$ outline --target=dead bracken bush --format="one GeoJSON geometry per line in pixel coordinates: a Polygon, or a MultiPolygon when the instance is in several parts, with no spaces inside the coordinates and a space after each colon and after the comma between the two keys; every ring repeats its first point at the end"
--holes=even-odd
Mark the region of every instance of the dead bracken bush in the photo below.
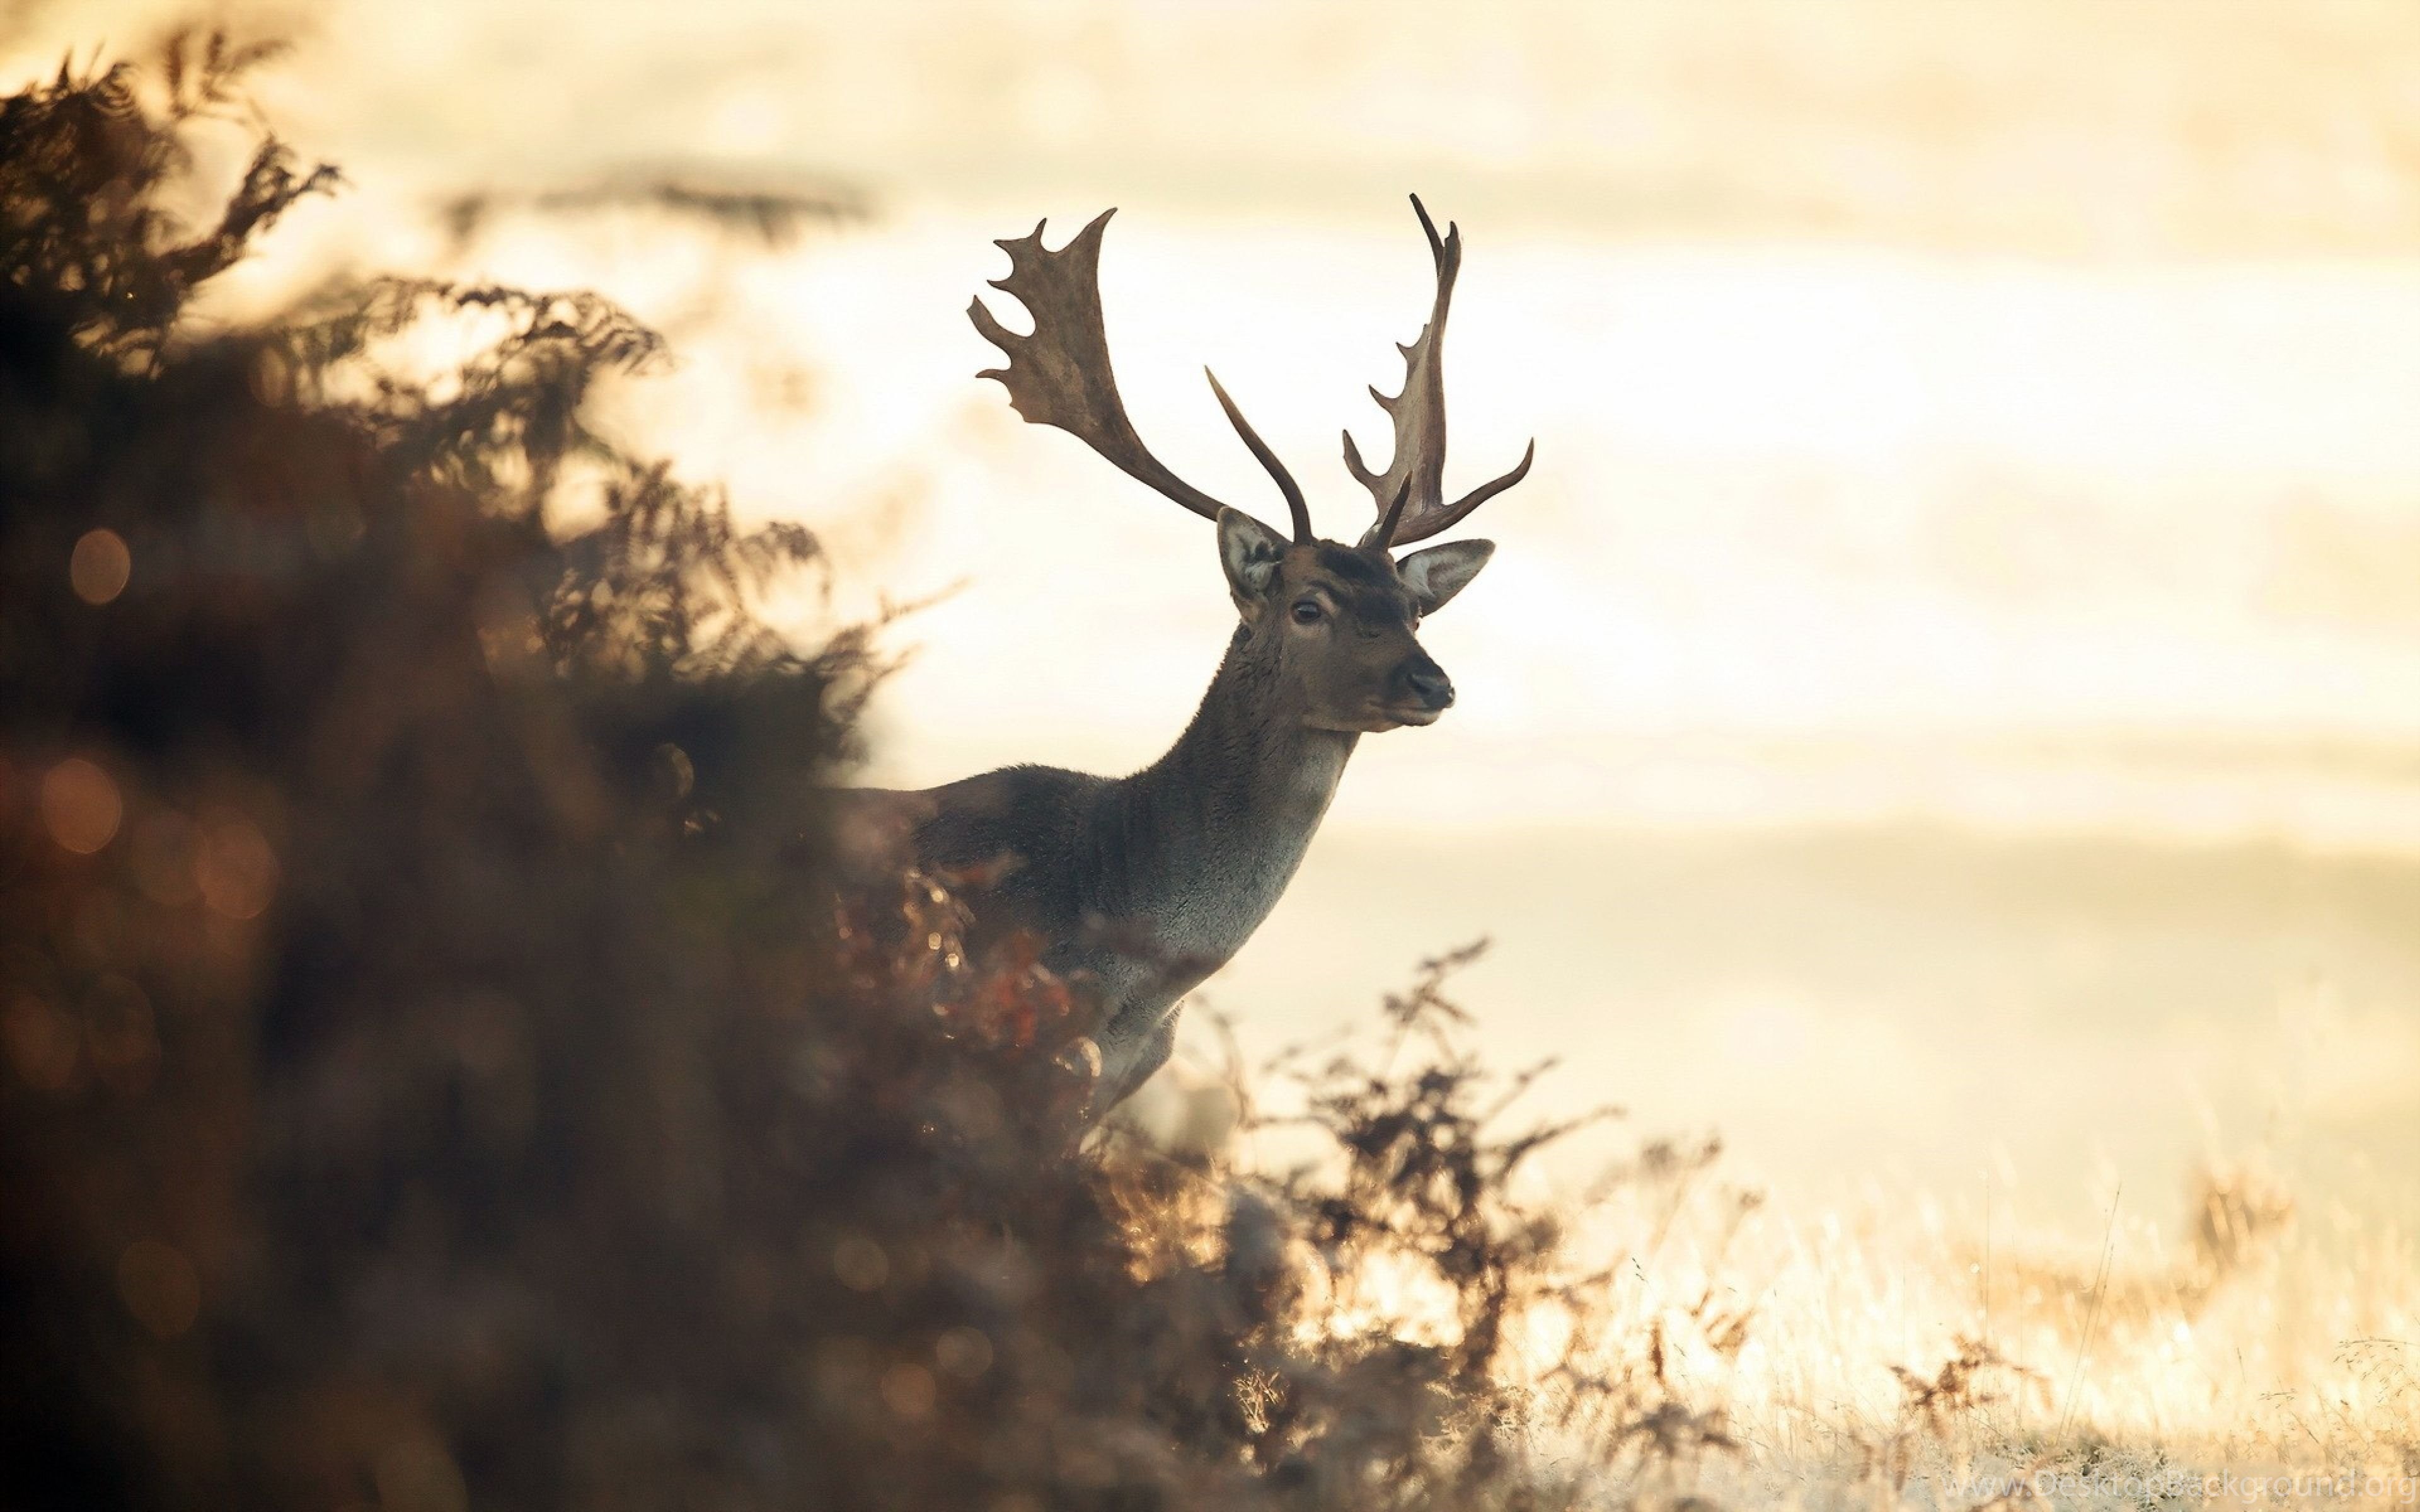
{"type": "Polygon", "coordinates": [[[1972,1474],[1974,1432],[1985,1409],[2009,1399],[2013,1391],[2047,1405],[2050,1384],[2042,1375],[2009,1361],[1983,1341],[1962,1337],[1956,1341],[1956,1352],[1929,1376],[1898,1365],[1890,1367],[1903,1396],[1898,1420],[1859,1445],[1860,1479],[1900,1499],[1923,1448],[1943,1455],[1956,1480],[1965,1480],[1972,1474]]]}
{"type": "Polygon", "coordinates": [[[1577,1270],[1555,1216],[1514,1196],[1513,1175],[1560,1127],[1495,1134],[1505,1093],[1447,1042],[1399,1068],[1402,1045],[1451,1015],[1440,961],[1394,1009],[1383,1060],[1295,1067],[1328,1161],[1258,1178],[1105,1142],[1068,1157],[1088,1085],[1082,992],[1025,959],[968,960],[956,904],[933,878],[835,908],[815,787],[851,756],[854,712],[881,670],[863,633],[799,654],[756,618],[767,587],[817,560],[802,530],[736,528],[722,503],[589,425],[589,394],[652,360],[658,340],[603,298],[396,279],[318,289],[281,319],[199,331],[187,305],[285,211],[338,182],[266,140],[214,222],[180,225],[162,197],[191,187],[185,132],[233,103],[256,51],[186,39],[155,69],[68,69],[0,105],[0,1501],[28,1506],[1098,1508],[1541,1506],[1677,1491],[1690,1459],[1731,1447],[1722,1423],[1672,1390],[1658,1333],[1520,1381],[1507,1340],[1542,1312],[1587,1319],[1608,1278],[1577,1270]],[[432,382],[401,372],[388,348],[433,321],[477,341],[432,382]],[[1435,1307],[1396,1307],[1365,1284],[1386,1267],[1435,1307]]]}

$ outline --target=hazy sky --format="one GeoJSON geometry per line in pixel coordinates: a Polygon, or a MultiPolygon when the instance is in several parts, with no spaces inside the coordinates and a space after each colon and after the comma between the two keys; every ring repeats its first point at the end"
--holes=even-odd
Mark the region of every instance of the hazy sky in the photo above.
{"type": "MultiPolygon", "coordinates": [[[[1536,473],[1476,519],[1503,548],[1484,578],[1423,634],[1463,695],[1446,722],[1367,743],[1294,898],[1213,994],[1261,1026],[1331,1018],[1420,953],[1492,929],[1502,943],[1473,986],[1505,1051],[1568,1050],[1574,1101],[1610,1089],[1653,1119],[1734,1130],[1748,1164],[1802,1179],[1855,1172],[1878,1147],[1949,1180],[2000,1152],[2059,1192],[2083,1191],[2093,1156],[2168,1172],[2200,1147],[2295,1134],[2311,1159],[2404,1129],[2384,1088],[2420,1078],[2412,937],[2397,871],[2420,836],[2420,11],[2402,4],[1406,4],[1403,3],[366,4],[288,11],[301,50],[258,87],[271,119],[354,180],[342,200],[297,212],[236,302],[336,267],[598,285],[673,334],[680,364],[614,398],[619,421],[756,515],[806,519],[841,569],[836,615],[961,584],[901,632],[923,648],[876,709],[877,779],[931,782],[1015,759],[1131,768],[1172,738],[1213,668],[1231,616],[1202,524],[1006,409],[964,304],[1006,262],[989,242],[1051,218],[1054,239],[1115,204],[1102,277],[1122,385],[1153,448],[1203,487],[1282,517],[1198,377],[1209,363],[1306,484],[1328,531],[1357,532],[1369,501],[1336,462],[1340,425],[1385,449],[1367,383],[1389,388],[1428,301],[1428,258],[1403,196],[1416,189],[1468,239],[1448,366],[1455,483],[1492,475],[1538,438],[1536,473]],[[766,248],[638,211],[501,215],[457,243],[437,211],[462,192],[540,193],[663,172],[737,188],[851,187],[872,218],[766,248]],[[1904,1132],[2017,1074],[2042,1088],[2031,1110],[1911,1145],[1904,1132]]],[[[1,48],[23,75],[75,45],[143,43],[173,6],[21,3],[1,48]]]]}

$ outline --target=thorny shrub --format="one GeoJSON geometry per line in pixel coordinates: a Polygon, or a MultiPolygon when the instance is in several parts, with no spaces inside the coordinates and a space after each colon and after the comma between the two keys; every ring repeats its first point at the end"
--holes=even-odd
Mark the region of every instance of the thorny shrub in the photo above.
{"type": "MultiPolygon", "coordinates": [[[[657,338],[604,299],[402,278],[321,288],[274,319],[203,329],[190,301],[283,213],[338,181],[265,140],[213,221],[186,225],[163,202],[194,187],[187,132],[228,107],[256,52],[184,39],[156,69],[63,70],[0,106],[0,1499],[21,1506],[989,1508],[1535,1506],[1586,1490],[1586,1466],[1524,1451],[1547,1399],[1504,1371],[1507,1333],[1532,1308],[1588,1304],[1555,1222],[1512,1196],[1513,1173],[1556,1129],[1494,1135],[1491,1082],[1459,1057],[1297,1069],[1331,1161],[1255,1180],[1099,1140],[1069,1156],[1086,1085],[1081,996],[1032,961],[970,963],[950,893],[927,877],[837,905],[817,789],[852,756],[852,715],[881,669],[862,633],[798,654],[757,618],[766,589],[816,561],[804,531],[736,528],[721,501],[590,426],[590,393],[653,361],[657,338]],[[1348,1296],[1379,1257],[1417,1273],[1446,1303],[1419,1327],[1348,1296]],[[430,378],[395,359],[397,338],[436,327],[476,334],[465,356],[430,378]]],[[[1553,1400],[1597,1410],[1610,1454],[1690,1455],[1729,1441],[1638,1367],[1561,1380],[1553,1400]]],[[[1394,1011],[1398,1041],[1443,1011],[1441,964],[1394,1011]]]]}

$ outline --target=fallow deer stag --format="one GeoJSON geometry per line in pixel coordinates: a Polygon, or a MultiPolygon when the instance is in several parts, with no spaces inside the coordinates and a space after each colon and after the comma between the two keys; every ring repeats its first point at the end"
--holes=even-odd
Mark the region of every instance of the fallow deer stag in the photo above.
{"type": "Polygon", "coordinates": [[[1435,265],[1435,301],[1425,331],[1404,353],[1407,377],[1399,395],[1372,394],[1393,419],[1395,454],[1383,473],[1368,468],[1347,431],[1343,461],[1375,501],[1377,520],[1353,546],[1316,537],[1302,490],[1216,380],[1209,381],[1226,416],[1288,502],[1291,538],[1182,481],[1145,447],[1125,411],[1109,362],[1096,273],[1108,210],[1053,253],[1033,234],[1001,242],[1013,268],[992,285],[1017,299],[1032,316],[1032,335],[1006,330],[978,297],[968,312],[978,331],[1006,354],[1006,366],[978,375],[999,380],[1025,421],[1063,428],[1133,478],[1215,523],[1220,559],[1239,621],[1197,714],[1168,753],[1137,774],[1113,779],[1041,766],[1015,765],[918,793],[858,790],[843,823],[861,847],[906,854],[924,872],[959,877],[973,921],[970,947],[1022,934],[1047,968],[1092,983],[1101,1002],[1094,1118],[1125,1098],[1168,1059],[1183,996],[1238,950],[1272,909],[1298,866],[1361,733],[1432,723],[1454,702],[1451,683],[1414,638],[1420,618],[1451,601],[1491,558],[1492,542],[1466,539],[1395,557],[1389,548],[1435,536],[1527,475],[1535,442],[1513,470],[1449,503],[1442,490],[1447,435],[1440,353],[1462,247],[1454,225],[1441,238],[1417,197],[1412,198],[1435,265]]]}

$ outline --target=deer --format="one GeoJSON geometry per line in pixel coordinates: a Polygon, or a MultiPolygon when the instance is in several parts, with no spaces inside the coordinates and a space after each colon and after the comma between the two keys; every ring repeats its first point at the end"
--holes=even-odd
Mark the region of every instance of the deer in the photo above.
{"type": "Polygon", "coordinates": [[[1000,382],[1025,422],[1065,430],[1137,482],[1214,523],[1220,567],[1238,620],[1195,715],[1167,752],[1140,771],[1116,779],[1042,765],[1016,764],[919,792],[856,788],[844,795],[843,845],[905,859],[924,875],[951,877],[969,916],[968,951],[1014,938],[1043,966],[1097,995],[1087,1116],[1095,1120],[1134,1092],[1169,1059],[1186,995],[1235,955],[1273,910],[1298,869],[1362,735],[1434,723],[1456,701],[1452,682],[1416,639],[1422,620],[1461,594],[1493,556],[1493,542],[1467,538],[1397,555],[1397,548],[1438,535],[1527,476],[1536,455],[1534,438],[1514,468],[1449,502],[1443,489],[1447,433],[1441,350],[1463,245],[1455,224],[1441,236],[1417,195],[1411,197],[1435,266],[1435,296],[1426,327],[1402,352],[1406,376],[1397,395],[1369,392],[1392,420],[1394,454],[1383,472],[1366,465],[1348,426],[1342,441],[1346,471],[1373,496],[1375,520],[1351,546],[1316,535],[1302,488],[1206,367],[1218,407],[1288,505],[1288,535],[1182,480],[1147,448],[1125,412],[1110,363],[1097,275],[1108,209],[1055,252],[1044,246],[1045,220],[1027,237],[999,240],[1012,270],[989,284],[1026,307],[1031,334],[1004,328],[978,294],[967,314],[1007,361],[976,376],[1000,382]]]}

